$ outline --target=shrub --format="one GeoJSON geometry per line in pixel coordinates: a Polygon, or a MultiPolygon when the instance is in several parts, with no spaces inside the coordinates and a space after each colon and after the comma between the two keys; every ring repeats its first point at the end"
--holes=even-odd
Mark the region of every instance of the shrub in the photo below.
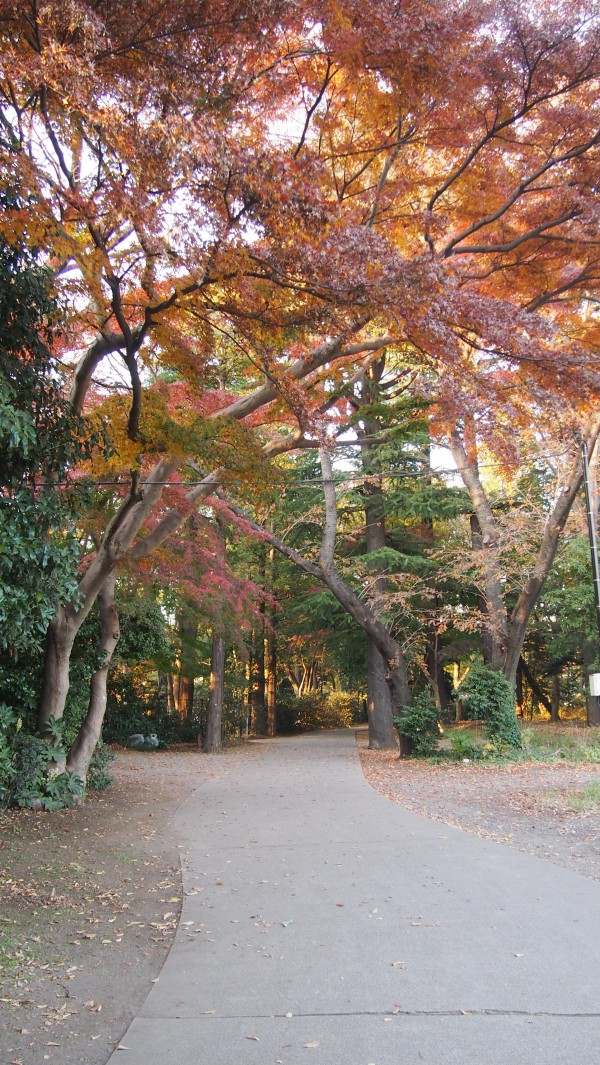
{"type": "Polygon", "coordinates": [[[21,719],[3,703],[0,707],[0,807],[13,806],[53,811],[74,805],[83,792],[83,782],[76,774],[65,772],[52,777],[47,776],[49,768],[56,758],[64,755],[64,750],[60,742],[60,733],[55,724],[50,739],[33,736],[22,731],[21,719]]]}
{"type": "Polygon", "coordinates": [[[282,732],[340,728],[350,728],[354,721],[354,707],[357,699],[353,693],[337,691],[324,696],[319,693],[309,693],[299,697],[291,695],[278,701],[277,710],[277,730],[282,732]]]}
{"type": "Polygon", "coordinates": [[[464,758],[474,760],[481,756],[481,749],[468,734],[459,731],[455,731],[451,733],[449,738],[453,753],[457,758],[464,759],[464,758]]]}
{"type": "Polygon", "coordinates": [[[13,762],[14,749],[16,738],[21,728],[22,722],[18,714],[4,704],[0,704],[0,808],[8,805],[11,787],[14,781],[15,772],[13,762]]]}
{"type": "Polygon", "coordinates": [[[419,693],[414,698],[412,705],[404,709],[402,716],[393,719],[400,736],[405,738],[409,742],[411,753],[418,757],[428,757],[435,753],[437,749],[440,733],[438,713],[432,696],[428,693],[419,693]]]}
{"type": "Polygon", "coordinates": [[[46,739],[18,733],[13,746],[13,764],[14,776],[8,795],[10,805],[52,811],[72,806],[83,793],[83,782],[76,774],[64,772],[53,777],[48,777],[48,768],[57,756],[57,747],[46,739]]]}
{"type": "Polygon", "coordinates": [[[334,691],[327,695],[320,717],[320,728],[348,728],[353,725],[356,705],[356,697],[353,693],[344,691],[334,691]]]}
{"type": "Polygon", "coordinates": [[[460,687],[460,696],[464,701],[469,718],[483,721],[487,735],[491,743],[487,745],[486,753],[501,753],[503,747],[521,748],[521,740],[515,712],[515,692],[513,687],[503,674],[486,666],[480,664],[473,666],[460,687]]]}
{"type": "Polygon", "coordinates": [[[107,745],[100,743],[96,748],[89,763],[87,778],[87,786],[91,789],[97,791],[103,791],[109,788],[113,781],[113,779],[107,768],[108,764],[116,758],[107,745]]]}

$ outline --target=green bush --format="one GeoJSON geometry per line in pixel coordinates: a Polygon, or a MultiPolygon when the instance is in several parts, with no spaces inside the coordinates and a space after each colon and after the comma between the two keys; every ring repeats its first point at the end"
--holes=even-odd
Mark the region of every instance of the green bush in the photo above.
{"type": "Polygon", "coordinates": [[[356,704],[356,697],[354,693],[343,691],[334,691],[327,695],[321,716],[320,728],[350,728],[354,723],[356,704]]]}
{"type": "Polygon", "coordinates": [[[113,781],[113,779],[107,768],[108,764],[115,759],[115,755],[111,752],[109,747],[105,743],[98,744],[91,758],[87,776],[87,787],[96,791],[103,791],[109,788],[113,781]]]}
{"type": "Polygon", "coordinates": [[[353,693],[337,691],[324,696],[319,693],[309,693],[299,697],[290,695],[277,701],[277,732],[302,731],[351,727],[354,722],[354,712],[356,697],[353,693]]]}
{"type": "Polygon", "coordinates": [[[73,806],[83,792],[83,782],[76,774],[64,772],[53,777],[48,777],[48,769],[58,753],[55,745],[45,739],[19,733],[13,744],[13,780],[8,794],[10,806],[42,809],[52,812],[61,808],[73,806]]]}
{"type": "Polygon", "coordinates": [[[432,696],[428,693],[420,693],[415,696],[411,706],[405,708],[401,716],[393,719],[400,736],[408,740],[411,748],[411,753],[418,757],[429,757],[437,751],[440,732],[438,713],[432,696]]]}
{"type": "Polygon", "coordinates": [[[449,738],[453,753],[457,758],[474,760],[481,757],[481,749],[479,745],[475,743],[471,736],[460,731],[455,731],[450,734],[449,738]]]}
{"type": "Polygon", "coordinates": [[[83,783],[77,775],[65,772],[52,777],[47,776],[49,768],[56,758],[64,756],[64,749],[60,743],[60,731],[54,726],[50,740],[25,733],[21,727],[21,719],[6,705],[0,704],[0,808],[11,806],[53,811],[73,805],[83,793],[83,783]]]}
{"type": "Polygon", "coordinates": [[[503,747],[521,748],[521,739],[516,717],[515,690],[503,674],[486,666],[478,664],[473,666],[465,679],[460,686],[460,697],[464,702],[467,715],[471,720],[482,720],[490,742],[487,746],[486,753],[501,753],[503,747]]]}
{"type": "Polygon", "coordinates": [[[0,809],[9,804],[10,798],[10,792],[14,779],[15,773],[13,759],[16,738],[22,726],[22,721],[17,713],[4,704],[0,704],[0,809]]]}

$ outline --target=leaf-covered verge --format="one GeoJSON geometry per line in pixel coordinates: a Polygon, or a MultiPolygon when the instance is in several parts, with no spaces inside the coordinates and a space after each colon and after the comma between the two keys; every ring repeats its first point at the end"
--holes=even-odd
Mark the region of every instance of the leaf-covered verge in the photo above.
{"type": "MultiPolygon", "coordinates": [[[[385,796],[409,809],[454,827],[522,850],[600,881],[600,803],[598,799],[600,764],[583,760],[587,752],[597,750],[600,743],[600,730],[539,727],[524,732],[540,732],[538,740],[530,745],[537,753],[528,756],[522,753],[518,760],[501,761],[399,760],[397,752],[369,750],[366,746],[366,733],[357,732],[363,771],[368,782],[385,796]]],[[[464,736],[475,730],[460,730],[464,736]]]]}
{"type": "Polygon", "coordinates": [[[197,749],[181,747],[176,750],[149,755],[132,751],[118,751],[115,771],[116,785],[108,792],[90,795],[85,805],[51,814],[30,810],[7,811],[0,818],[0,1044],[7,1060],[34,1065],[46,1060],[57,1065],[104,1064],[146,996],[163,963],[175,929],[180,907],[179,855],[172,829],[172,814],[204,778],[230,772],[241,758],[252,757],[252,747],[231,748],[216,761],[200,754],[197,749]]]}

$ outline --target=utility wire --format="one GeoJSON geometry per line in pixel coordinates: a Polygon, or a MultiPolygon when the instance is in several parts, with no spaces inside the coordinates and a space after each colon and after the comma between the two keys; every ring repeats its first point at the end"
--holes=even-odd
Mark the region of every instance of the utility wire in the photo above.
{"type": "MultiPolygon", "coordinates": [[[[349,481],[357,482],[364,481],[378,477],[395,480],[425,478],[429,480],[434,477],[451,476],[458,474],[471,467],[454,467],[448,470],[438,468],[415,472],[386,470],[374,470],[372,474],[361,472],[354,473],[349,472],[343,476],[334,477],[333,482],[319,478],[304,478],[296,480],[271,482],[273,486],[291,489],[301,486],[317,486],[326,483],[343,484],[349,481]]],[[[160,481],[152,480],[143,481],[145,485],[194,488],[204,485],[218,487],[225,483],[223,478],[217,478],[213,481],[201,480],[160,481]]],[[[479,470],[489,469],[516,468],[522,464],[517,461],[506,461],[504,462],[477,464],[479,470]]],[[[115,480],[89,481],[84,482],[95,487],[126,486],[131,482],[127,480],[115,480]]],[[[265,480],[227,480],[227,485],[242,486],[246,484],[265,484],[265,480]]],[[[565,456],[567,451],[553,458],[558,459],[565,456]]],[[[60,481],[63,485],[72,482],[60,481]]]]}

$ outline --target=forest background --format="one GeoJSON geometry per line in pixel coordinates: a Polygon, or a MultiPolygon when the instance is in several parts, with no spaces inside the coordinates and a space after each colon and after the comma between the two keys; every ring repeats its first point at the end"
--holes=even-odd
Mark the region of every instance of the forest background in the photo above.
{"type": "Polygon", "coordinates": [[[300,0],[154,3],[0,3],[0,147],[2,158],[0,365],[3,446],[0,468],[0,799],[50,808],[76,799],[85,783],[104,780],[100,741],[156,733],[162,742],[203,736],[204,750],[218,751],[223,736],[368,721],[372,747],[394,747],[398,723],[403,753],[426,750],[441,717],[486,717],[490,754],[519,744],[514,712],[586,717],[587,675],[600,667],[582,492],[583,450],[593,459],[598,436],[600,23],[587,3],[326,3],[320,16],[300,0]]]}

